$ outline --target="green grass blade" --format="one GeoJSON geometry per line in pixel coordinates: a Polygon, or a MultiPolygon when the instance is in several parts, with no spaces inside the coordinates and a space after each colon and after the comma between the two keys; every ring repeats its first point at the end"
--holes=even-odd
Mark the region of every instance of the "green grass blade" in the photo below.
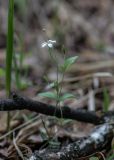
{"type": "MultiPolygon", "coordinates": [[[[7,43],[6,58],[6,93],[8,97],[10,96],[11,86],[11,76],[12,66],[13,50],[13,40],[14,28],[13,24],[14,12],[14,0],[9,0],[9,4],[8,15],[8,22],[7,26],[8,24],[7,39],[7,43]]],[[[7,129],[9,132],[10,128],[10,114],[8,111],[7,122],[7,129]]]]}
{"type": "Polygon", "coordinates": [[[12,66],[13,50],[13,39],[14,29],[13,25],[14,9],[14,0],[9,0],[9,4],[8,19],[8,24],[7,39],[7,44],[6,59],[6,88],[7,96],[11,95],[10,94],[11,86],[11,74],[12,66]]]}

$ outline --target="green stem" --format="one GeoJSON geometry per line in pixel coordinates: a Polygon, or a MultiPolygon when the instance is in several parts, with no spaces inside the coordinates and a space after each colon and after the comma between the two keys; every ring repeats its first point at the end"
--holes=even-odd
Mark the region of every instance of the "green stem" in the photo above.
{"type": "MultiPolygon", "coordinates": [[[[13,38],[14,28],[13,24],[14,10],[14,0],[9,0],[9,4],[8,15],[8,24],[7,39],[7,44],[6,59],[6,91],[7,97],[10,97],[11,85],[11,74],[12,66],[13,50],[13,38]]],[[[10,114],[8,111],[7,120],[7,129],[9,132],[10,128],[10,118],[11,120],[10,115],[10,114]]]]}
{"type": "MultiPolygon", "coordinates": [[[[65,72],[66,71],[62,72],[62,77],[60,83],[59,90],[59,94],[58,92],[59,97],[59,99],[62,93],[62,86],[65,74],[65,72]]],[[[63,118],[62,109],[61,111],[60,100],[58,105],[60,109],[61,113],[61,118],[63,118]]],[[[64,56],[64,61],[65,59],[65,54],[64,56]]]]}

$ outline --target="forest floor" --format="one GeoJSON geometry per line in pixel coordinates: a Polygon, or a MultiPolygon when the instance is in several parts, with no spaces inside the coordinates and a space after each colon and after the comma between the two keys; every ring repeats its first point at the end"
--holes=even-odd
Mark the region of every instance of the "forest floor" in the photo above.
{"type": "MultiPolygon", "coordinates": [[[[66,57],[75,56],[79,56],[77,62],[69,69],[65,75],[61,90],[65,93],[72,93],[76,98],[66,100],[62,105],[71,107],[73,109],[83,109],[87,111],[93,111],[98,115],[100,115],[102,111],[114,111],[114,29],[114,2],[111,0],[98,0],[94,1],[90,0],[67,0],[55,1],[51,0],[43,1],[42,0],[36,1],[37,0],[20,1],[16,0],[15,3],[15,19],[14,23],[15,33],[14,51],[16,54],[18,64],[20,87],[17,87],[15,77],[15,68],[13,63],[12,76],[12,90],[21,95],[50,105],[56,105],[54,100],[41,97],[37,94],[46,91],[53,91],[53,88],[50,87],[45,80],[44,77],[48,77],[49,82],[53,82],[57,77],[55,65],[50,58],[48,52],[45,48],[41,48],[41,44],[49,39],[56,40],[56,44],[54,48],[54,55],[56,53],[59,64],[62,62],[62,54],[61,49],[64,44],[66,51],[66,57]],[[22,65],[19,64],[19,58],[22,54],[22,65]]],[[[52,149],[59,149],[56,147],[65,146],[86,136],[92,131],[95,125],[90,123],[78,122],[74,120],[64,119],[57,119],[57,118],[40,114],[26,110],[20,111],[11,111],[11,131],[7,132],[7,127],[6,123],[7,119],[7,113],[0,111],[0,160],[8,159],[15,160],[23,159],[19,157],[19,152],[20,150],[23,156],[30,156],[37,150],[41,150],[49,145],[49,137],[53,137],[52,139],[57,140],[57,144],[51,144],[52,149]]],[[[0,5],[0,85],[0,99],[6,99],[5,84],[5,60],[6,44],[7,12],[7,2],[1,0],[0,5]]],[[[104,149],[96,152],[85,157],[85,160],[89,160],[92,156],[97,157],[102,160],[107,158],[113,154],[113,142],[104,149]]]]}

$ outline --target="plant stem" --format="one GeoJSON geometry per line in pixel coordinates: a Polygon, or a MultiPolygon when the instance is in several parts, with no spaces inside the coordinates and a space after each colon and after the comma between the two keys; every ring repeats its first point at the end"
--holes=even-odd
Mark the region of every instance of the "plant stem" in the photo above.
{"type": "MultiPolygon", "coordinates": [[[[9,0],[9,4],[8,15],[8,24],[7,39],[7,44],[6,59],[6,91],[7,97],[10,97],[11,85],[11,74],[12,66],[13,50],[13,31],[14,33],[13,29],[14,31],[13,25],[14,9],[14,0],[9,0]]],[[[9,132],[10,128],[10,114],[8,111],[7,120],[7,129],[9,132]]]]}
{"type": "MultiPolygon", "coordinates": [[[[60,83],[60,85],[58,82],[59,86],[58,98],[59,100],[62,92],[62,85],[64,78],[65,74],[65,70],[63,73],[62,71],[62,77],[60,83]]],[[[61,113],[61,118],[63,118],[62,109],[61,111],[60,100],[58,104],[58,105],[60,109],[61,113]]],[[[64,61],[65,59],[65,54],[64,56],[64,61]]],[[[59,67],[58,68],[59,70],[59,67]]]]}

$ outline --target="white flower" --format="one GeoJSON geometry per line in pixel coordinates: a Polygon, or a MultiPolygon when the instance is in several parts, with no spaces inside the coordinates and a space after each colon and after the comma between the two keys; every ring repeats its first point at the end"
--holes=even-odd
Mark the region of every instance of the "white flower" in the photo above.
{"type": "Polygon", "coordinates": [[[43,42],[41,45],[42,48],[46,47],[46,46],[50,48],[53,48],[54,43],[56,43],[56,40],[48,40],[47,42],[43,42]]]}

